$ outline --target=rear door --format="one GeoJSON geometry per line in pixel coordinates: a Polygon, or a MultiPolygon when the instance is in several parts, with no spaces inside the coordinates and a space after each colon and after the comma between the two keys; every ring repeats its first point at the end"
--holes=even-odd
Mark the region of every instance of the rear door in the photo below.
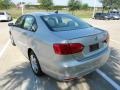
{"type": "Polygon", "coordinates": [[[30,15],[26,15],[23,23],[22,28],[20,31],[19,43],[20,41],[22,49],[24,47],[26,49],[27,49],[29,45],[29,41],[33,38],[32,37],[34,34],[37,28],[37,24],[34,16],[30,15]]]}

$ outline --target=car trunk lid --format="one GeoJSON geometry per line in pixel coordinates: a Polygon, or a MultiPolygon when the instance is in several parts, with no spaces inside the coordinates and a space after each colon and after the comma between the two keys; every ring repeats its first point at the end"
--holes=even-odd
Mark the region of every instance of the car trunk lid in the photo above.
{"type": "Polygon", "coordinates": [[[75,30],[64,31],[54,32],[54,34],[61,38],[68,40],[77,38],[81,38],[82,36],[82,38],[88,36],[94,35],[100,33],[104,32],[102,30],[91,27],[92,28],[88,28],[75,30]]]}
{"type": "Polygon", "coordinates": [[[103,42],[106,38],[107,34],[106,36],[107,33],[106,33],[102,30],[95,28],[91,27],[93,28],[88,28],[79,30],[63,31],[59,32],[55,32],[56,35],[64,39],[68,40],[68,43],[80,43],[84,45],[84,50],[82,52],[78,53],[72,54],[73,58],[77,60],[81,60],[95,54],[95,53],[99,52],[103,49],[104,49],[107,44],[106,44],[103,42]]]}

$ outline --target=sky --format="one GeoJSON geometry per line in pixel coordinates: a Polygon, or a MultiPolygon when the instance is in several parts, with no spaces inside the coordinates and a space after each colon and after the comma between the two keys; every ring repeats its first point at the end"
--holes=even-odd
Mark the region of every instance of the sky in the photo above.
{"type": "MultiPolygon", "coordinates": [[[[98,7],[102,6],[100,2],[98,1],[100,0],[81,0],[83,2],[81,3],[86,3],[90,6],[94,6],[94,2],[95,1],[96,1],[96,4],[95,5],[98,7]]],[[[68,1],[69,0],[53,0],[53,3],[56,5],[67,5],[68,1]]],[[[11,0],[16,3],[22,1],[29,3],[37,3],[37,0],[11,0]]]]}

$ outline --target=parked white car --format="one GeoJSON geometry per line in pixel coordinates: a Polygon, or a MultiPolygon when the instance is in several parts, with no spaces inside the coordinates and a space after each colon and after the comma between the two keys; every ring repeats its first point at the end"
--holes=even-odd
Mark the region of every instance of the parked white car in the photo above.
{"type": "Polygon", "coordinates": [[[5,12],[0,12],[0,21],[11,21],[12,19],[12,17],[9,13],[5,12]]]}

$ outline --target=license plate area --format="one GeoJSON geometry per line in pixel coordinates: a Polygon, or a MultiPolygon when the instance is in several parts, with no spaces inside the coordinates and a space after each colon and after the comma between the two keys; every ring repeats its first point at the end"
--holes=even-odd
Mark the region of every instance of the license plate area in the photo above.
{"type": "Polygon", "coordinates": [[[89,51],[91,52],[95,51],[99,49],[99,44],[97,44],[99,43],[95,44],[89,46],[89,51]]]}

